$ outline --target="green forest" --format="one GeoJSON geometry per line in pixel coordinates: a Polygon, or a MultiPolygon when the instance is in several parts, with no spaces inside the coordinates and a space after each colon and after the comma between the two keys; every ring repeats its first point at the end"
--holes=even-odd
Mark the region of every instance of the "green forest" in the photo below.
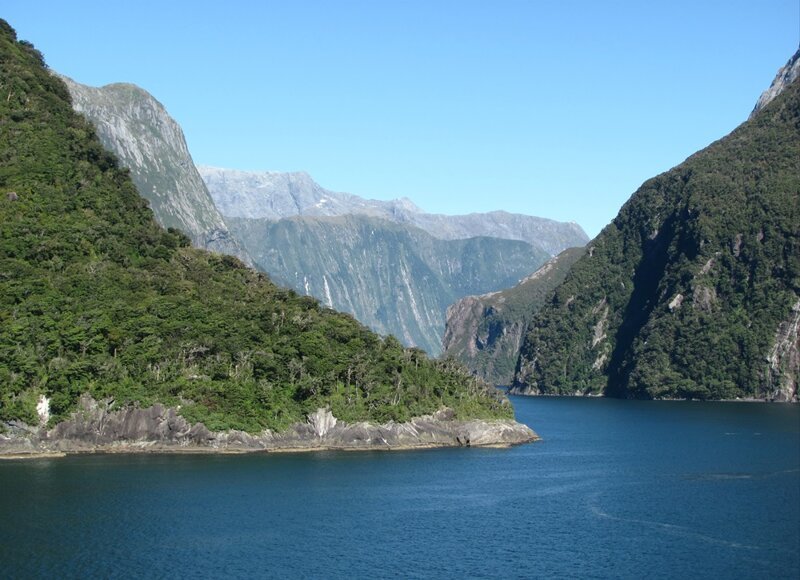
{"type": "Polygon", "coordinates": [[[613,220],[588,247],[587,254],[576,263],[550,303],[534,317],[522,349],[515,389],[521,392],[569,393],[602,393],[618,397],[711,399],[770,398],[784,368],[772,369],[768,360],[780,324],[788,319],[800,293],[800,82],[795,81],[773,102],[726,137],[687,159],[683,164],[644,183],[613,220]]]}
{"type": "Polygon", "coordinates": [[[375,335],[349,316],[321,307],[317,301],[279,287],[232,257],[192,249],[184,233],[158,227],[149,208],[115,158],[103,149],[89,123],[73,112],[66,86],[48,71],[41,54],[28,42],[17,40],[14,30],[0,19],[0,421],[38,422],[35,404],[41,394],[51,398],[52,424],[70,414],[83,392],[122,405],[174,404],[189,421],[203,421],[212,431],[233,428],[254,432],[267,428],[281,430],[317,408],[327,406],[341,420],[401,421],[448,406],[461,418],[512,417],[513,411],[505,398],[452,362],[431,360],[421,350],[404,348],[395,338],[375,335]]]}

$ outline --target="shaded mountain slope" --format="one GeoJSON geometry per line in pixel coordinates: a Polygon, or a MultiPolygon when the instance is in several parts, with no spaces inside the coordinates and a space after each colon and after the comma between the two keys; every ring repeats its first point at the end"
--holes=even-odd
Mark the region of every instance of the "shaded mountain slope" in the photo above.
{"type": "Polygon", "coordinates": [[[296,217],[277,221],[228,218],[232,231],[254,258],[259,267],[268,272],[275,281],[303,293],[313,295],[329,306],[352,314],[363,323],[383,334],[393,334],[407,344],[418,346],[434,356],[440,353],[447,306],[466,294],[498,289],[512,284],[545,261],[549,255],[523,242],[482,237],[459,240],[440,240],[415,227],[361,215],[330,217],[296,217]]]}
{"type": "Polygon", "coordinates": [[[666,397],[716,399],[743,397],[795,400],[797,396],[798,359],[798,324],[800,299],[800,82],[795,81],[731,134],[694,155],[675,168],[646,182],[623,207],[616,218],[589,244],[587,254],[576,263],[549,303],[534,318],[523,346],[513,391],[517,393],[605,393],[612,396],[646,398],[666,397]]]}
{"type": "Polygon", "coordinates": [[[585,252],[585,248],[571,248],[559,254],[513,287],[496,292],[463,298],[447,309],[446,329],[443,342],[444,354],[463,363],[481,378],[495,385],[507,385],[511,383],[525,332],[530,320],[547,301],[556,287],[563,281],[572,265],[585,252]]]}

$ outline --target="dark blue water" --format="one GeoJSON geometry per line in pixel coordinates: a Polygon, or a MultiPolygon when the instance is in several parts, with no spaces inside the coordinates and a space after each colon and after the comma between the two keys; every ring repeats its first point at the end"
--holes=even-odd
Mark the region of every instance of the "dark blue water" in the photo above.
{"type": "Polygon", "coordinates": [[[599,399],[515,398],[518,418],[536,428],[545,441],[506,450],[456,449],[435,451],[228,456],[88,456],[49,460],[0,462],[0,577],[300,577],[323,578],[352,577],[428,578],[621,577],[796,578],[800,575],[800,407],[787,405],[622,401],[599,399]]]}

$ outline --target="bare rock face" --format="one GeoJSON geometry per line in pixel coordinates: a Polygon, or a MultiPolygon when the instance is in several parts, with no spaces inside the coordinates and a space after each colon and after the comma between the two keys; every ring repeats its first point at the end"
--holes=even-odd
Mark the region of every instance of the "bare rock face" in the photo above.
{"type": "Polygon", "coordinates": [[[160,404],[145,408],[131,407],[115,411],[111,410],[110,402],[98,402],[85,394],[81,399],[79,410],[72,414],[71,419],[60,423],[43,435],[41,444],[60,450],[77,450],[116,445],[122,442],[135,446],[144,446],[156,441],[179,446],[207,444],[211,439],[211,433],[201,424],[192,426],[172,408],[167,408],[160,404]]]}
{"type": "Polygon", "coordinates": [[[485,308],[481,299],[490,295],[468,296],[461,299],[447,308],[447,322],[443,342],[445,352],[452,353],[457,342],[463,339],[464,343],[461,348],[465,357],[473,358],[478,355],[479,329],[481,320],[485,313],[485,308]]]}
{"type": "Polygon", "coordinates": [[[249,255],[231,235],[223,218],[215,206],[203,181],[196,169],[188,149],[182,129],[154,97],[135,85],[119,83],[97,88],[80,84],[64,76],[60,76],[69,89],[74,109],[85,116],[94,126],[103,145],[117,156],[123,166],[128,168],[140,195],[148,200],[158,222],[166,228],[175,227],[189,236],[195,246],[220,253],[235,255],[248,265],[252,265],[249,255]]]}
{"type": "Polygon", "coordinates": [[[450,409],[443,409],[431,415],[417,417],[408,422],[377,425],[367,422],[349,424],[338,421],[328,409],[319,409],[308,416],[306,422],[292,425],[288,430],[278,433],[268,430],[254,435],[239,431],[211,432],[202,423],[190,424],[174,409],[158,404],[146,408],[130,407],[112,410],[110,401],[99,402],[84,394],[80,401],[79,409],[67,420],[48,430],[10,422],[0,434],[0,456],[31,456],[56,453],[114,452],[213,452],[306,451],[330,449],[354,450],[401,449],[465,446],[509,446],[537,440],[538,436],[528,427],[512,420],[485,421],[481,420],[458,421],[450,409]]]}
{"type": "Polygon", "coordinates": [[[309,424],[312,428],[317,436],[318,437],[322,438],[336,426],[337,420],[333,415],[329,409],[324,409],[320,408],[315,412],[309,415],[307,419],[309,424]]]}
{"type": "Polygon", "coordinates": [[[417,213],[422,211],[406,198],[384,201],[366,199],[350,194],[326,190],[317,184],[307,172],[252,172],[198,165],[197,169],[205,182],[220,212],[227,217],[276,220],[297,216],[333,216],[357,214],[388,219],[392,216],[401,216],[407,213],[417,213]]]}
{"type": "Polygon", "coordinates": [[[767,359],[769,365],[766,378],[767,396],[773,400],[784,402],[798,402],[798,381],[800,381],[800,300],[796,301],[788,318],[780,324],[777,330],[774,345],[767,359]]]}
{"type": "Polygon", "coordinates": [[[749,118],[751,118],[767,105],[798,77],[800,77],[800,49],[789,59],[786,65],[780,68],[775,78],[769,88],[764,91],[759,98],[749,118]]]}

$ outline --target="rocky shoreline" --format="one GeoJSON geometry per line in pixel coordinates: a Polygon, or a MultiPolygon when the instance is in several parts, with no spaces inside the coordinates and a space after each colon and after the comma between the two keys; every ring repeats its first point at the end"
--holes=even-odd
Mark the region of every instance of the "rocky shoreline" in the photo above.
{"type": "Polygon", "coordinates": [[[85,395],[71,418],[49,429],[12,422],[4,425],[5,431],[0,434],[0,458],[23,458],[54,457],[79,453],[221,453],[288,452],[334,450],[401,450],[443,447],[505,447],[535,441],[540,438],[528,427],[513,420],[455,420],[452,410],[446,409],[402,423],[375,424],[364,422],[350,424],[337,420],[328,409],[319,409],[308,417],[306,423],[296,423],[280,434],[269,430],[255,435],[240,431],[212,432],[201,423],[191,425],[174,409],[158,404],[145,408],[134,407],[112,410],[109,402],[99,402],[85,395]]]}

